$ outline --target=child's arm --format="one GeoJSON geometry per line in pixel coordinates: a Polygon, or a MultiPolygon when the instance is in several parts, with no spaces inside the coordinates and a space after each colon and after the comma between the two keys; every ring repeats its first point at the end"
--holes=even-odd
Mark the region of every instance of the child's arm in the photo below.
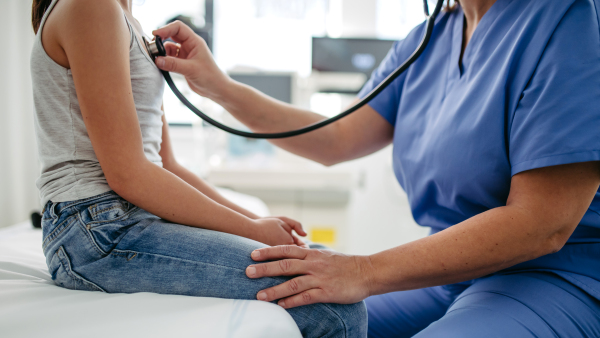
{"type": "MultiPolygon", "coordinates": [[[[160,155],[163,161],[163,167],[183,180],[195,188],[214,201],[235,211],[251,219],[259,219],[260,217],[223,197],[214,187],[178,163],[175,158],[170,138],[168,124],[164,114],[163,116],[162,141],[160,155]]],[[[301,236],[307,236],[299,222],[286,217],[277,217],[285,222],[289,225],[293,225],[294,230],[301,236]]],[[[305,245],[300,239],[294,237],[295,243],[299,245],[305,245]]]]}
{"type": "Polygon", "coordinates": [[[182,166],[176,161],[170,140],[168,124],[163,114],[162,143],[160,153],[163,163],[163,167],[183,180],[201,192],[205,195],[218,203],[227,207],[251,219],[258,219],[259,217],[251,212],[233,203],[225,198],[220,194],[208,183],[182,166]]]}
{"type": "Polygon", "coordinates": [[[68,65],[71,70],[84,121],[95,152],[110,187],[118,194],[132,203],[164,219],[176,223],[230,233],[257,240],[270,245],[293,244],[294,240],[291,233],[294,224],[288,224],[279,219],[265,219],[253,220],[214,201],[172,173],[148,161],[144,153],[141,132],[132,93],[129,64],[129,51],[130,33],[121,9],[116,1],[81,0],[77,1],[61,1],[53,14],[57,18],[52,26],[47,26],[44,32],[49,38],[43,45],[58,45],[68,60],[68,65]]]}

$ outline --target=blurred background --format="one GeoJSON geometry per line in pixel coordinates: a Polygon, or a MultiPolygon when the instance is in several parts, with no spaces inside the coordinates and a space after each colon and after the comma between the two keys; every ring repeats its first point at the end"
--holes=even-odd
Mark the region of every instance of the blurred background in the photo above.
{"type": "MultiPolygon", "coordinates": [[[[147,36],[154,29],[176,19],[184,21],[207,41],[219,66],[237,80],[252,86],[278,99],[330,116],[337,114],[351,102],[372,71],[383,59],[395,40],[401,39],[424,19],[421,1],[400,0],[134,0],[133,14],[139,20],[147,36]]],[[[392,168],[390,147],[365,158],[328,168],[305,160],[272,146],[268,143],[229,135],[203,123],[183,106],[166,87],[164,102],[176,154],[179,162],[217,186],[258,197],[265,202],[273,215],[285,215],[301,221],[308,230],[310,239],[324,243],[344,252],[356,254],[374,253],[425,236],[429,229],[417,226],[412,219],[406,196],[395,179],[392,168]]],[[[0,56],[0,228],[26,220],[32,212],[41,209],[35,182],[40,172],[33,126],[33,110],[29,64],[29,56],[34,37],[30,22],[31,1],[26,0],[0,0],[0,31],[4,32],[4,50],[0,56]]],[[[238,128],[244,128],[220,106],[191,92],[182,79],[175,77],[177,84],[190,101],[216,119],[238,128]]]]}

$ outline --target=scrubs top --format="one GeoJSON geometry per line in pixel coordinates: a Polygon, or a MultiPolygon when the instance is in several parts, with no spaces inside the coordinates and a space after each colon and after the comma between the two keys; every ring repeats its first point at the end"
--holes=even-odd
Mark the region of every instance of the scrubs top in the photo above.
{"type": "MultiPolygon", "coordinates": [[[[418,224],[432,228],[433,234],[490,209],[506,205],[512,175],[528,170],[557,165],[600,160],[600,0],[497,0],[480,21],[459,63],[463,37],[464,14],[460,7],[455,11],[442,13],[437,19],[430,44],[418,60],[377,97],[369,105],[395,127],[394,136],[393,164],[396,177],[408,196],[413,216],[418,224]]],[[[596,193],[594,200],[566,246],[559,252],[514,267],[551,271],[561,275],[600,299],[600,193],[596,193]]],[[[421,24],[403,40],[397,42],[358,95],[362,98],[411,55],[423,36],[425,25],[421,24]]]]}

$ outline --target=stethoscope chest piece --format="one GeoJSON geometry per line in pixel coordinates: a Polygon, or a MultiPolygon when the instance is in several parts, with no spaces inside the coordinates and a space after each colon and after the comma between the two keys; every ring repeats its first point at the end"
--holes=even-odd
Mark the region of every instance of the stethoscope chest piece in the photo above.
{"type": "Polygon", "coordinates": [[[148,41],[144,36],[143,39],[144,43],[147,50],[149,54],[153,60],[157,57],[160,56],[166,56],[166,50],[164,46],[163,42],[160,36],[156,36],[154,40],[152,41],[148,41]]]}

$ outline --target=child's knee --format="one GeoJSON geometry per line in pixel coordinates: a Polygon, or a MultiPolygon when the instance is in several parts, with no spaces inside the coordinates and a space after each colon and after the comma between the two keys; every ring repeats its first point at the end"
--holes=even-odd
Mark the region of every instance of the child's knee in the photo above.
{"type": "Polygon", "coordinates": [[[351,338],[366,337],[367,333],[367,313],[365,303],[362,302],[347,305],[339,304],[316,304],[290,309],[289,312],[297,323],[304,337],[340,337],[351,338]]]}

